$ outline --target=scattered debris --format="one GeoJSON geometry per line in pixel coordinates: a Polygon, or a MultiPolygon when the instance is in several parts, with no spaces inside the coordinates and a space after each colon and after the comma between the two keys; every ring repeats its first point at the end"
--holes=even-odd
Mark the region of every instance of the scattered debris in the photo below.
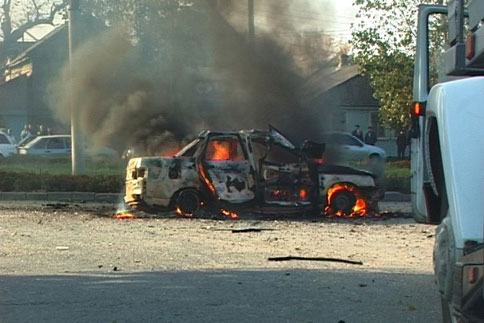
{"type": "Polygon", "coordinates": [[[317,257],[313,257],[291,256],[283,256],[281,257],[270,257],[269,256],[268,261],[288,261],[292,260],[313,261],[319,261],[338,262],[350,264],[363,265],[363,262],[359,261],[354,261],[345,259],[337,258],[317,257]]]}
{"type": "Polygon", "coordinates": [[[230,231],[233,233],[246,233],[255,232],[270,231],[274,231],[277,229],[267,228],[251,228],[253,227],[236,229],[226,228],[215,228],[208,226],[206,228],[207,230],[218,231],[230,231]]]}
{"type": "Polygon", "coordinates": [[[43,206],[48,207],[55,209],[61,209],[66,208],[70,205],[67,203],[46,203],[48,204],[44,204],[43,206]]]}
{"type": "Polygon", "coordinates": [[[232,229],[231,232],[234,233],[244,233],[255,232],[270,231],[274,231],[274,229],[260,228],[247,228],[243,229],[232,229]]]}

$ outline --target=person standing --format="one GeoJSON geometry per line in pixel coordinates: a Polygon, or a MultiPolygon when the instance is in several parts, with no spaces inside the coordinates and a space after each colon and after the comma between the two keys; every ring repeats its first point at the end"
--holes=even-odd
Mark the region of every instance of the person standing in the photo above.
{"type": "Polygon", "coordinates": [[[28,125],[26,124],[21,132],[20,137],[21,141],[22,140],[26,138],[31,136],[32,135],[30,131],[29,130],[28,125]]]}
{"type": "Polygon", "coordinates": [[[368,127],[368,132],[366,133],[364,142],[369,145],[375,145],[375,144],[377,140],[376,134],[373,130],[371,126],[368,127]]]}
{"type": "Polygon", "coordinates": [[[38,136],[43,136],[48,135],[48,133],[46,129],[43,125],[39,125],[39,131],[37,133],[38,136]]]}
{"type": "Polygon", "coordinates": [[[407,144],[407,137],[404,131],[400,131],[396,139],[397,149],[398,159],[404,159],[405,155],[405,151],[407,144]]]}
{"type": "Polygon", "coordinates": [[[355,128],[351,134],[356,137],[363,141],[363,134],[361,130],[359,125],[355,125],[355,128]]]}

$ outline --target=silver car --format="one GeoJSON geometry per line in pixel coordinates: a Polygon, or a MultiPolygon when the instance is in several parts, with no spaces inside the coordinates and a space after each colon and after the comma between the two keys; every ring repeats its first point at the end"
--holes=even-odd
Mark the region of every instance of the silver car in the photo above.
{"type": "MultiPolygon", "coordinates": [[[[22,155],[34,155],[68,157],[71,153],[71,135],[49,135],[47,136],[39,136],[22,146],[18,146],[18,153],[22,155]]],[[[117,158],[118,156],[116,151],[107,147],[96,147],[89,145],[85,145],[85,154],[90,157],[102,157],[117,158]]]]}
{"type": "Polygon", "coordinates": [[[0,132],[0,157],[4,157],[16,154],[16,149],[15,144],[11,137],[9,137],[6,133],[2,132],[0,132]]]}
{"type": "Polygon", "coordinates": [[[26,155],[50,155],[61,156],[63,155],[68,156],[71,152],[71,142],[70,135],[52,135],[48,136],[39,136],[34,139],[22,147],[19,148],[19,154],[26,155]]]}
{"type": "Polygon", "coordinates": [[[326,149],[328,152],[328,158],[343,163],[348,163],[361,161],[378,162],[383,162],[386,158],[386,154],[384,150],[376,146],[365,144],[364,142],[348,133],[342,132],[329,132],[323,134],[322,142],[326,144],[326,149]]]}

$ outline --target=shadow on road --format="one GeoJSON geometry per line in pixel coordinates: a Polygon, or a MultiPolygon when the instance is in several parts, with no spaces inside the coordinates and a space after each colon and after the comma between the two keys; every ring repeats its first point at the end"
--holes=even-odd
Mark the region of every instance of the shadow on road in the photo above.
{"type": "Polygon", "coordinates": [[[307,270],[291,269],[287,270],[248,270],[186,271],[125,273],[120,272],[27,276],[6,275],[0,276],[0,322],[10,322],[314,322],[359,322],[440,322],[440,304],[432,275],[352,271],[307,270]]]}

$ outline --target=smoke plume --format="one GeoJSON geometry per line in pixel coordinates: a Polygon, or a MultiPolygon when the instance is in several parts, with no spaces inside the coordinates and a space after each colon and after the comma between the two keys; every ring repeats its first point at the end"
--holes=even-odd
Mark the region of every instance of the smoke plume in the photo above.
{"type": "MultiPolygon", "coordinates": [[[[185,19],[181,16],[174,26],[200,32],[200,39],[190,39],[185,43],[181,33],[177,39],[178,47],[167,43],[156,44],[165,52],[170,52],[172,59],[158,58],[147,60],[138,43],[132,41],[126,28],[113,27],[84,43],[76,50],[71,72],[67,66],[56,83],[51,86],[51,104],[60,120],[69,125],[72,112],[78,116],[83,133],[92,141],[100,145],[109,145],[121,150],[135,146],[147,154],[160,154],[179,146],[202,130],[266,129],[270,123],[296,140],[311,138],[321,132],[321,122],[315,112],[301,105],[298,91],[304,79],[298,69],[293,56],[269,30],[258,33],[255,42],[248,41],[246,33],[239,31],[228,22],[239,1],[208,1],[197,8],[200,19],[185,19]],[[194,46],[197,40],[203,42],[200,46],[194,46]]],[[[268,7],[281,17],[286,9],[281,2],[266,0],[274,5],[268,7]]],[[[294,26],[287,22],[279,20],[271,26],[278,30],[293,30],[294,26]]]]}

